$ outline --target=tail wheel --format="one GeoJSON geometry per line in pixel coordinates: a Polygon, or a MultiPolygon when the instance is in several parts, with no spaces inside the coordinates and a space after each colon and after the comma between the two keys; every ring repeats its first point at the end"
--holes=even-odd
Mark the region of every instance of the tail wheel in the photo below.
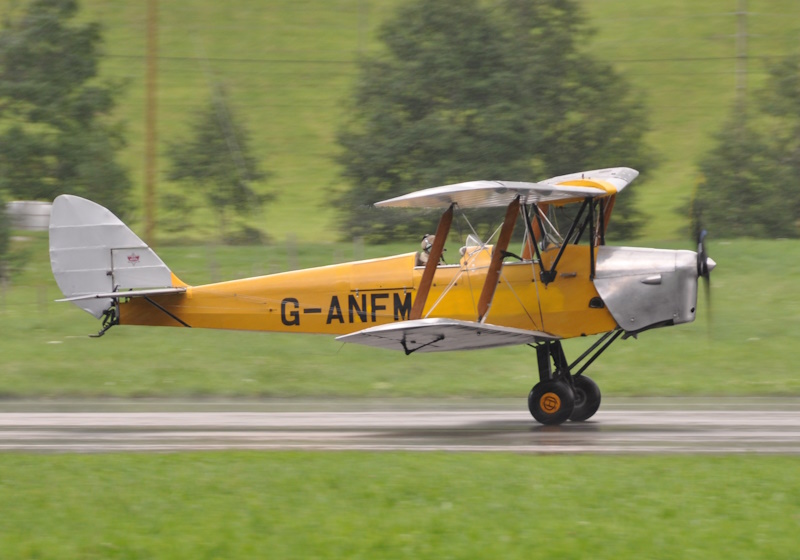
{"type": "Polygon", "coordinates": [[[574,408],[569,418],[572,421],[577,422],[584,421],[592,417],[598,411],[601,401],[601,394],[598,386],[592,379],[583,375],[577,375],[573,377],[573,384],[575,400],[574,408]]]}
{"type": "Polygon", "coordinates": [[[533,417],[539,422],[546,425],[558,425],[568,420],[573,412],[575,401],[573,390],[565,382],[551,380],[541,382],[534,386],[529,395],[528,400],[529,409],[533,417]]]}

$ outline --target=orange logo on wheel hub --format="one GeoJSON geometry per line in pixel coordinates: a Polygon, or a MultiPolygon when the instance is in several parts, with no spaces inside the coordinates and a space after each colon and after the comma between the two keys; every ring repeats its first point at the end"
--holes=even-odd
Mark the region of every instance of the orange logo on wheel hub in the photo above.
{"type": "Polygon", "coordinates": [[[540,408],[545,412],[549,414],[553,414],[559,410],[561,406],[561,401],[558,395],[552,392],[546,392],[540,399],[540,408]]]}

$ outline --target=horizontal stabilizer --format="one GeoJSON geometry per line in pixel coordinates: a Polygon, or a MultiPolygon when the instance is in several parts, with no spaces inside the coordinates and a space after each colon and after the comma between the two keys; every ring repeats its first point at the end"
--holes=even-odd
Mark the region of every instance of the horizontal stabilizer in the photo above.
{"type": "Polygon", "coordinates": [[[336,340],[362,344],[379,348],[403,350],[407,355],[416,352],[432,352],[479,349],[533,343],[560,338],[546,333],[480,323],[448,319],[430,318],[418,320],[405,321],[373,327],[349,334],[337,337],[336,340]]]}
{"type": "Polygon", "coordinates": [[[181,294],[187,291],[187,287],[175,287],[173,288],[168,288],[144,290],[137,290],[110,292],[104,293],[88,294],[70,297],[56,300],[58,302],[71,302],[92,299],[114,299],[140,297],[144,297],[169,294],[181,294]]]}

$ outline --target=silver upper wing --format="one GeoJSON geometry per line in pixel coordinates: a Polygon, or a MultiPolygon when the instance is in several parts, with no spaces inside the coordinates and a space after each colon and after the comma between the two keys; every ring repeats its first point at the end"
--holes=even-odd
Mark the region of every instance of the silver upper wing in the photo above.
{"type": "Polygon", "coordinates": [[[555,177],[539,182],[548,185],[557,185],[565,182],[584,179],[588,179],[601,180],[610,183],[616,187],[618,193],[622,190],[635,179],[638,177],[639,173],[637,170],[625,167],[619,167],[584,171],[555,177]]]}
{"type": "Polygon", "coordinates": [[[548,203],[608,195],[608,191],[600,187],[568,185],[562,183],[580,180],[598,180],[612,184],[618,193],[638,175],[638,171],[628,168],[610,168],[582,172],[556,177],[535,183],[525,182],[481,180],[430,188],[375,203],[379,207],[434,208],[445,208],[454,203],[463,208],[496,207],[507,206],[518,195],[524,204],[537,203],[548,203]]]}

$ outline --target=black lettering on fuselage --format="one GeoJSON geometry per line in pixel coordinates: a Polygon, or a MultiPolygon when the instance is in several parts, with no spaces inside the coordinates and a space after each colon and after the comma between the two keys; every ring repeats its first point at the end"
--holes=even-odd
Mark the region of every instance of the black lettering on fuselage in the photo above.
{"type": "Polygon", "coordinates": [[[354,322],[354,311],[363,322],[367,322],[367,299],[366,294],[361,294],[361,306],[359,306],[355,296],[351,295],[348,296],[348,315],[350,324],[354,322]]]}
{"type": "MultiPolygon", "coordinates": [[[[393,314],[394,321],[409,320],[412,304],[411,292],[402,294],[397,293],[375,292],[370,294],[368,299],[367,294],[349,295],[347,304],[348,310],[347,321],[351,324],[359,322],[378,322],[379,317],[386,316],[390,296],[392,300],[393,314]]],[[[326,324],[330,325],[335,321],[342,325],[346,322],[340,299],[337,295],[332,295],[327,313],[326,324]]],[[[293,304],[295,309],[299,308],[298,300],[291,298],[285,298],[282,303],[282,319],[285,325],[299,325],[299,311],[295,310],[286,311],[286,304],[293,304]]],[[[316,313],[318,308],[309,308],[302,311],[306,313],[316,313]]]]}
{"type": "Polygon", "coordinates": [[[299,306],[299,301],[294,298],[284,298],[281,302],[281,319],[283,324],[287,326],[296,326],[300,324],[300,318],[298,310],[299,306]],[[294,308],[287,313],[287,305],[292,304],[294,308]]]}
{"type": "Polygon", "coordinates": [[[373,323],[376,322],[376,316],[378,311],[386,310],[386,306],[378,304],[378,299],[388,299],[390,294],[384,293],[372,293],[370,298],[371,308],[371,319],[373,323]]]}
{"type": "Polygon", "coordinates": [[[404,293],[405,298],[401,302],[401,297],[399,293],[393,293],[394,321],[407,320],[410,318],[410,312],[412,307],[411,292],[404,293]]]}
{"type": "Polygon", "coordinates": [[[344,323],[344,319],[338,296],[332,296],[326,321],[326,324],[330,324],[336,318],[340,323],[344,323]]]}

